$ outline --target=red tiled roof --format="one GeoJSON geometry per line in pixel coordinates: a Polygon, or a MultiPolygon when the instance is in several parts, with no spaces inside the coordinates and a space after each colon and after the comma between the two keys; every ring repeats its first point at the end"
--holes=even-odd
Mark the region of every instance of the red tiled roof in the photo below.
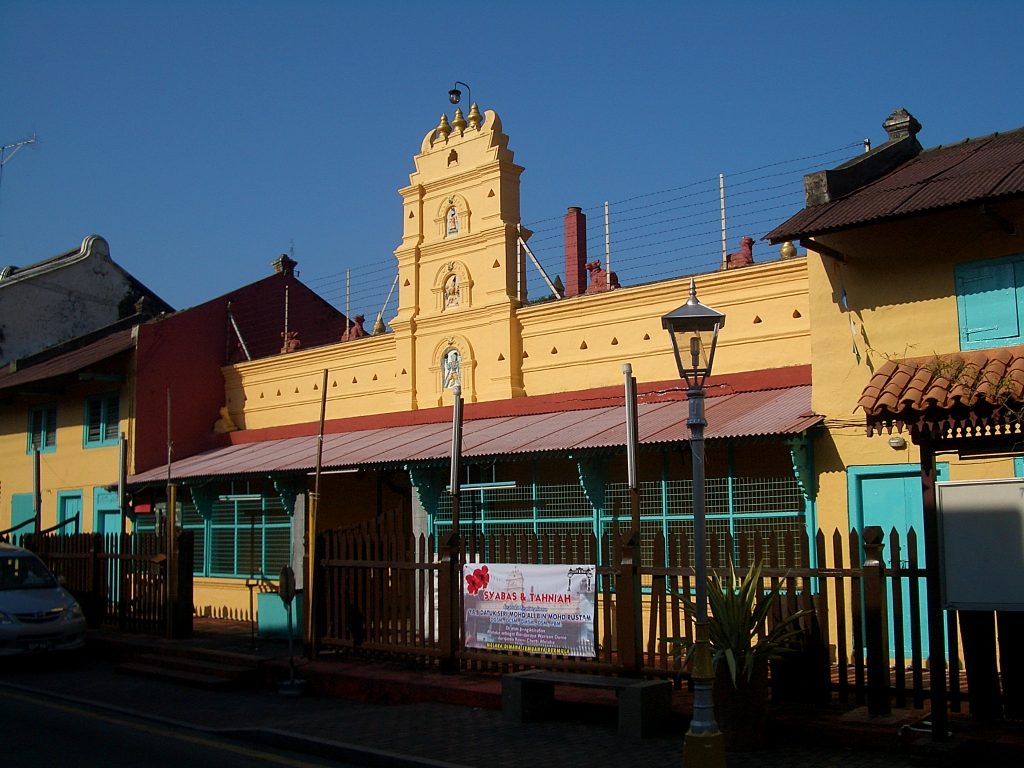
{"type": "Polygon", "coordinates": [[[765,236],[772,243],[795,240],[836,231],[871,222],[1024,194],[1024,128],[926,150],[891,172],[837,200],[804,209],[765,236]]]}
{"type": "MultiPolygon", "coordinates": [[[[463,457],[495,457],[623,447],[626,439],[625,410],[620,398],[619,404],[595,408],[466,419],[463,431],[463,457]]],[[[707,439],[714,439],[799,434],[822,421],[810,408],[810,385],[723,394],[706,400],[707,439]]],[[[363,429],[324,435],[322,466],[332,468],[400,464],[411,461],[444,461],[450,457],[451,428],[450,413],[447,421],[363,429]]],[[[314,434],[233,445],[173,462],[171,474],[174,479],[313,470],[318,439],[314,434]]],[[[638,409],[640,444],[653,445],[689,440],[687,421],[688,403],[682,399],[640,403],[638,409]]],[[[161,482],[167,478],[167,466],[154,468],[129,478],[130,483],[161,482]]]]}
{"type": "Polygon", "coordinates": [[[1011,347],[888,361],[879,368],[862,392],[857,405],[866,412],[868,436],[877,432],[908,429],[912,432],[924,431],[935,436],[956,431],[961,435],[1001,433],[1005,430],[1019,430],[1024,399],[1024,346],[1011,347]]]}
{"type": "Polygon", "coordinates": [[[134,347],[135,341],[133,328],[114,332],[94,342],[19,370],[9,365],[0,370],[0,390],[35,382],[58,376],[76,372],[88,366],[134,347]]]}

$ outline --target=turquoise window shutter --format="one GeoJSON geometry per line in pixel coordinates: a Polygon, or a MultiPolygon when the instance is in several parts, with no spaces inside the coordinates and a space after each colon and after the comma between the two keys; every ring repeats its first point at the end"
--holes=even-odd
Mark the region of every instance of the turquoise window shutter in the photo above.
{"type": "Polygon", "coordinates": [[[1018,297],[1020,291],[1023,262],[1000,259],[999,261],[958,265],[956,269],[956,285],[961,349],[967,350],[1021,343],[1020,304],[1018,297]]]}

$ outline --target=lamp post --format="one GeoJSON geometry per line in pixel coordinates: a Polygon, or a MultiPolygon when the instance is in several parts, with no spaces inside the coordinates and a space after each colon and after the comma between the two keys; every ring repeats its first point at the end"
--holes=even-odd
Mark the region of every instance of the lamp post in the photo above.
{"type": "Polygon", "coordinates": [[[471,91],[469,85],[460,81],[455,81],[453,88],[448,93],[450,103],[454,105],[460,103],[461,99],[461,90],[457,87],[461,85],[466,88],[469,98],[469,103],[472,104],[471,91]]]}
{"type": "Polygon", "coordinates": [[[704,767],[725,768],[726,763],[723,737],[715,720],[712,687],[714,675],[709,634],[705,537],[704,408],[704,384],[711,371],[719,331],[725,324],[725,315],[700,303],[696,295],[695,282],[691,278],[688,302],[662,317],[663,327],[669,331],[680,377],[686,381],[689,411],[688,420],[692,458],[692,492],[694,527],[695,587],[695,637],[693,657],[694,704],[690,727],[684,738],[683,761],[686,768],[704,767]]]}

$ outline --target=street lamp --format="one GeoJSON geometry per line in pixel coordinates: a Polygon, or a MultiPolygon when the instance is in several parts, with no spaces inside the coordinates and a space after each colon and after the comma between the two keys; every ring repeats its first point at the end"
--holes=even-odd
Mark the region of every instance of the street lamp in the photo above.
{"type": "Polygon", "coordinates": [[[714,675],[709,635],[705,533],[704,429],[707,423],[704,416],[704,383],[711,372],[719,330],[725,325],[725,315],[700,303],[696,295],[695,282],[691,278],[688,302],[662,317],[663,327],[669,331],[680,377],[687,383],[688,421],[692,459],[692,491],[694,526],[695,578],[695,637],[693,657],[694,704],[690,727],[685,736],[683,764],[689,768],[700,766],[725,768],[726,763],[723,737],[715,720],[712,687],[714,675]]]}

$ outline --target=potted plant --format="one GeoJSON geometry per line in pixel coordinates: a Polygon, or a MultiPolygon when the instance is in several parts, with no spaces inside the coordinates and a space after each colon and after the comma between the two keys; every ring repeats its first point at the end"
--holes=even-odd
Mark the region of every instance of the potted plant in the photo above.
{"type": "MultiPolygon", "coordinates": [[[[802,631],[798,621],[810,611],[799,611],[769,624],[768,617],[779,597],[780,585],[765,591],[762,585],[762,564],[753,565],[741,578],[730,560],[727,574],[712,573],[708,578],[709,634],[715,666],[713,693],[716,720],[726,739],[727,749],[735,751],[756,748],[764,741],[768,693],[769,660],[780,658],[798,644],[802,631]]],[[[687,647],[687,656],[693,650],[689,639],[667,638],[667,642],[687,647]]],[[[684,597],[684,607],[692,617],[695,613],[695,605],[684,597]]]]}

